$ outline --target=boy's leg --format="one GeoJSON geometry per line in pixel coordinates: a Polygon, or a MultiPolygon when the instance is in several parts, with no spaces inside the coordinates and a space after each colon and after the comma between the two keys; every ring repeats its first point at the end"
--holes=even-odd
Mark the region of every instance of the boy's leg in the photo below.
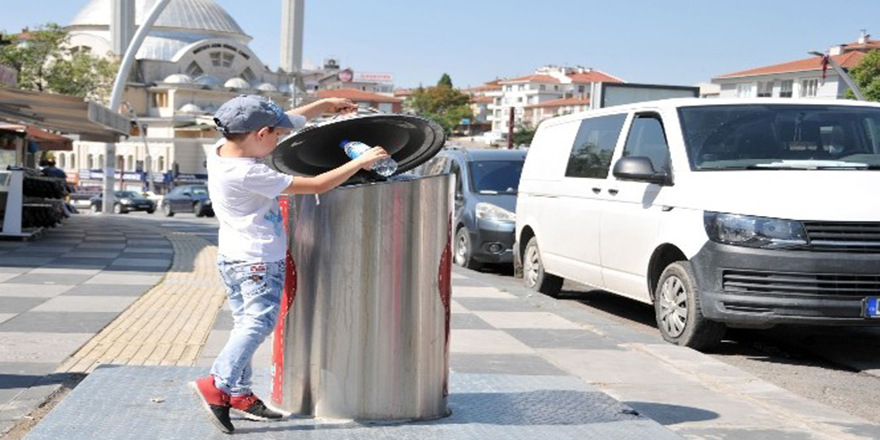
{"type": "MultiPolygon", "coordinates": [[[[199,398],[200,402],[210,416],[210,420],[223,432],[229,434],[235,430],[229,416],[231,408],[231,397],[228,390],[224,390],[217,387],[214,371],[212,367],[212,374],[189,384],[195,395],[199,398]]],[[[234,281],[234,277],[230,276],[235,263],[228,261],[223,257],[218,255],[218,269],[226,290],[228,303],[232,312],[234,322],[238,323],[243,315],[243,301],[239,284],[234,281]]]]}
{"type": "Polygon", "coordinates": [[[263,403],[251,391],[251,383],[252,373],[251,360],[258,347],[274,329],[280,308],[280,301],[283,290],[285,263],[279,262],[240,265],[235,275],[242,299],[242,312],[234,327],[229,340],[215,362],[212,370],[218,387],[231,394],[232,411],[250,419],[269,420],[281,418],[281,414],[268,410],[263,403]]]}

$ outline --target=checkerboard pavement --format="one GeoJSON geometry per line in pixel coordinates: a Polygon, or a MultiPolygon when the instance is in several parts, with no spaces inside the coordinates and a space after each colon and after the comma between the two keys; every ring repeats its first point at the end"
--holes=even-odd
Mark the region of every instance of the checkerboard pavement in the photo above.
{"type": "Polygon", "coordinates": [[[88,372],[101,363],[147,363],[138,356],[146,351],[143,335],[134,330],[152,329],[144,333],[154,339],[160,330],[185,334],[196,341],[172,341],[164,346],[175,350],[163,355],[158,361],[194,359],[222,302],[222,291],[211,278],[215,249],[211,242],[192,234],[176,232],[172,227],[162,227],[154,221],[125,216],[80,216],[71,217],[60,228],[47,230],[41,239],[31,242],[0,242],[0,434],[4,433],[59,388],[70,372],[88,372]],[[161,299],[170,309],[153,308],[152,313],[165,317],[198,307],[200,314],[158,323],[142,319],[145,303],[155,305],[161,299]],[[182,324],[183,319],[200,328],[201,332],[182,324]],[[168,301],[188,298],[196,301],[168,301]],[[128,351],[118,350],[123,343],[128,351]]]}

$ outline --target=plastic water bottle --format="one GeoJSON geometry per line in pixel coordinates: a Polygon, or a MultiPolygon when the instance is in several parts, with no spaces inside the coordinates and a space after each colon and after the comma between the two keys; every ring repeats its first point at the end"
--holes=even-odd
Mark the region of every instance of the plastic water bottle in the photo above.
{"type": "MultiPolygon", "coordinates": [[[[373,147],[371,147],[361,142],[343,140],[340,145],[349,158],[355,159],[373,147]]],[[[397,171],[398,165],[390,156],[385,159],[381,160],[373,165],[370,170],[384,177],[389,177],[397,171]]]]}

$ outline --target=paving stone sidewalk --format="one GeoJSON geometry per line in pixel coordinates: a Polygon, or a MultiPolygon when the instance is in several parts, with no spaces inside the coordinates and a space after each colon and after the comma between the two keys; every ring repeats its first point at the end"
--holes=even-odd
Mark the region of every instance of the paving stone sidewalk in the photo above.
{"type": "MultiPolygon", "coordinates": [[[[42,238],[33,242],[0,242],[0,435],[6,432],[70,378],[69,372],[88,372],[102,362],[147,362],[140,357],[147,349],[138,341],[144,334],[131,333],[134,329],[158,328],[188,335],[187,344],[203,343],[222,300],[216,284],[210,290],[202,285],[211,283],[206,261],[213,258],[214,245],[197,235],[177,232],[151,219],[123,216],[76,215],[59,227],[46,231],[42,238]],[[168,317],[198,307],[197,319],[186,318],[188,326],[180,325],[178,320],[155,322],[135,319],[142,303],[163,300],[168,308],[154,308],[154,312],[168,317]],[[127,348],[110,356],[121,344],[123,338],[127,348]],[[166,301],[171,297],[190,301],[166,301]],[[114,329],[112,337],[105,336],[114,329]]],[[[168,344],[171,350],[159,359],[194,360],[200,348],[168,344]]],[[[154,339],[158,331],[145,333],[154,339]]]]}

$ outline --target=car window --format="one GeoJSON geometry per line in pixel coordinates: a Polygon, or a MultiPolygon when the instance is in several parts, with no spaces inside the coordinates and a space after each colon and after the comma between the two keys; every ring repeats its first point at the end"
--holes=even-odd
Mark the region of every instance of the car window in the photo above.
{"type": "Polygon", "coordinates": [[[139,193],[132,191],[118,191],[114,194],[116,198],[143,198],[143,196],[139,193]]]}
{"type": "Polygon", "coordinates": [[[596,178],[603,179],[608,175],[612,156],[623,125],[626,118],[626,114],[620,114],[584,119],[581,123],[570,156],[566,170],[566,177],[596,178]]]}
{"type": "Polygon", "coordinates": [[[632,124],[622,155],[625,157],[646,157],[650,159],[655,171],[669,170],[669,151],[661,119],[659,115],[652,113],[637,115],[632,124]]]}
{"type": "Polygon", "coordinates": [[[194,195],[204,195],[208,193],[207,187],[199,186],[195,187],[192,187],[190,193],[194,195]]]}
{"type": "Polygon", "coordinates": [[[183,187],[179,187],[174,189],[169,193],[169,196],[179,196],[184,192],[185,188],[183,187]]]}
{"type": "Polygon", "coordinates": [[[524,161],[475,161],[470,163],[471,178],[475,192],[486,194],[515,194],[518,188],[524,161]]]}

